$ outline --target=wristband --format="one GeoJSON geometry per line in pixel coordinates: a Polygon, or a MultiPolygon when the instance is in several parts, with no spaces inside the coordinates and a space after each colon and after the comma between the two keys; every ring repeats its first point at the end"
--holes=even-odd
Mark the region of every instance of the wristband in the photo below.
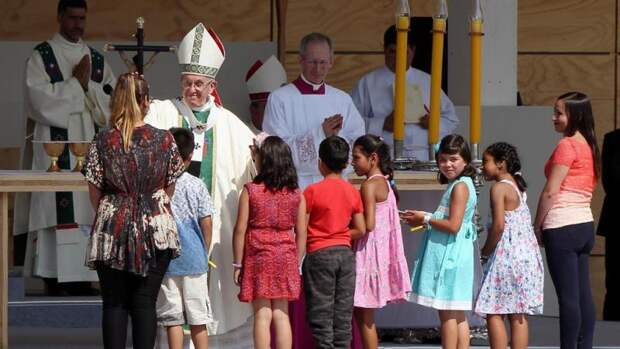
{"type": "Polygon", "coordinates": [[[432,214],[427,212],[425,214],[424,212],[423,224],[425,225],[429,225],[430,223],[431,218],[432,220],[432,214]]]}
{"type": "Polygon", "coordinates": [[[242,268],[242,264],[240,263],[232,263],[232,266],[236,269],[240,269],[242,268]]]}

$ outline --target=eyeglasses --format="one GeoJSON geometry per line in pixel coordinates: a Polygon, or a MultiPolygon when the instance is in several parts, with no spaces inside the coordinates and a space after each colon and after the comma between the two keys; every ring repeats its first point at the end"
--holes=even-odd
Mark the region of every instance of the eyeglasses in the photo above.
{"type": "Polygon", "coordinates": [[[182,82],[182,88],[185,89],[189,89],[193,87],[198,90],[202,90],[206,88],[207,87],[211,87],[215,86],[215,81],[213,80],[203,81],[205,80],[197,80],[193,81],[189,80],[185,80],[183,81],[182,82]]]}

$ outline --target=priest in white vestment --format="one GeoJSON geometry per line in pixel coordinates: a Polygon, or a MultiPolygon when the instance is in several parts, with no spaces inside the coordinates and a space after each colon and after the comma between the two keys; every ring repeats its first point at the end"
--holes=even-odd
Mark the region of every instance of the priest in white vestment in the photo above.
{"type": "Polygon", "coordinates": [[[290,147],[299,178],[299,184],[302,189],[315,182],[320,181],[322,177],[318,169],[318,151],[320,142],[328,136],[337,135],[344,138],[351,145],[359,137],[365,134],[364,122],[350,96],[346,93],[325,83],[325,79],[333,63],[333,48],[330,38],[320,33],[312,33],[305,36],[301,41],[299,62],[301,66],[301,74],[296,80],[274,91],[269,95],[263,123],[263,130],[269,134],[279,136],[285,140],[290,147]]]}
{"type": "MultiPolygon", "coordinates": [[[[383,137],[389,144],[393,146],[393,103],[394,97],[393,92],[396,49],[396,28],[392,26],[384,33],[384,47],[385,65],[369,73],[361,78],[353,89],[352,96],[354,102],[365,121],[367,132],[383,137]]],[[[421,161],[428,160],[428,115],[422,117],[420,123],[407,123],[405,127],[405,134],[403,155],[407,157],[412,156],[421,161]]],[[[428,111],[430,107],[430,75],[411,66],[414,57],[415,47],[413,35],[409,35],[406,78],[409,85],[421,93],[421,99],[424,104],[424,108],[428,111]]],[[[441,95],[440,138],[455,131],[459,121],[453,104],[442,90],[441,95]]]]}
{"type": "MultiPolygon", "coordinates": [[[[209,326],[209,336],[223,334],[247,324],[252,312],[250,305],[237,300],[238,288],[233,282],[232,234],[237,215],[238,201],[243,185],[251,180],[255,170],[251,159],[250,148],[254,135],[246,125],[232,113],[220,105],[219,99],[216,94],[216,76],[225,58],[224,46],[214,31],[200,23],[185,36],[178,49],[178,58],[182,74],[181,80],[182,97],[166,100],[154,100],[146,117],[145,122],[161,129],[168,129],[174,127],[183,127],[192,129],[195,139],[195,151],[188,172],[202,179],[209,189],[216,211],[213,221],[212,249],[209,254],[210,259],[218,266],[210,270],[209,294],[215,323],[209,326]]],[[[210,337],[210,348],[221,347],[214,338],[210,337]]],[[[231,341],[230,347],[243,347],[239,341],[231,341]]]]}
{"type": "MultiPolygon", "coordinates": [[[[92,141],[97,129],[106,125],[109,114],[110,93],[115,85],[115,78],[109,66],[105,63],[102,55],[87,45],[82,39],[87,14],[86,1],[60,1],[58,8],[59,32],[49,40],[38,45],[26,62],[25,107],[28,129],[33,128],[32,140],[53,140],[92,141]]],[[[87,192],[60,193],[48,192],[39,192],[16,199],[15,234],[29,232],[24,275],[33,275],[45,278],[58,278],[58,282],[97,281],[97,273],[84,266],[86,246],[94,216],[87,192]]],[[[50,159],[39,142],[31,144],[29,139],[23,150],[22,167],[43,171],[50,165],[50,159]]],[[[60,157],[61,168],[69,171],[76,163],[75,158],[66,149],[66,155],[60,157]]]]}
{"type": "Polygon", "coordinates": [[[257,135],[261,134],[265,108],[269,94],[273,91],[283,86],[287,81],[287,76],[283,66],[273,54],[264,62],[258,60],[251,66],[246,75],[246,88],[247,86],[250,102],[250,110],[251,122],[250,129],[257,135]]]}

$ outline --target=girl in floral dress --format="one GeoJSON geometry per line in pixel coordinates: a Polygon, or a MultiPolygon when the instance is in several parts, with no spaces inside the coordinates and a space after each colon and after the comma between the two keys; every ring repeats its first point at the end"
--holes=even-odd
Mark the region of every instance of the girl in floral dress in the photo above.
{"type": "Polygon", "coordinates": [[[258,174],[252,182],[246,184],[241,194],[237,219],[233,237],[234,273],[234,281],[240,288],[239,299],[243,302],[251,302],[254,310],[254,346],[258,349],[270,349],[270,328],[272,321],[275,331],[277,348],[291,348],[292,344],[291,328],[288,315],[288,301],[298,299],[301,287],[299,268],[298,246],[305,242],[305,227],[306,210],[305,201],[298,186],[297,177],[290,149],[280,137],[268,136],[260,145],[255,154],[255,158],[258,174]]]}
{"type": "Polygon", "coordinates": [[[488,236],[481,253],[485,273],[481,289],[477,299],[475,311],[486,316],[490,339],[490,346],[494,349],[507,348],[508,340],[504,323],[506,315],[510,321],[511,333],[510,347],[514,349],[526,348],[528,344],[528,326],[527,315],[541,314],[543,309],[543,300],[544,268],[538,244],[533,229],[530,212],[526,203],[527,196],[525,192],[526,184],[521,173],[521,164],[515,147],[507,143],[494,143],[486,149],[483,158],[483,170],[487,180],[496,182],[491,188],[492,223],[488,232],[488,236]]]}
{"type": "Polygon", "coordinates": [[[405,301],[411,289],[408,269],[404,251],[396,198],[389,182],[393,174],[389,146],[377,136],[365,135],[355,141],[352,154],[353,158],[352,164],[357,175],[366,176],[367,180],[361,184],[361,188],[367,232],[363,237],[355,241],[353,246],[356,256],[356,284],[354,296],[354,315],[361,332],[364,348],[377,348],[378,342],[374,318],[375,309],[381,308],[390,303],[405,301]]]}

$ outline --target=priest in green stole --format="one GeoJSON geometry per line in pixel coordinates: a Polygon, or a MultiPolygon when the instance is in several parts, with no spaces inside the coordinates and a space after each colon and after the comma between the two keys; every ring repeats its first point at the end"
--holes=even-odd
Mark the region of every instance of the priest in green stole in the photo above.
{"type": "Polygon", "coordinates": [[[198,23],[184,38],[178,50],[178,58],[182,73],[181,81],[182,97],[168,100],[156,100],[152,102],[145,122],[162,129],[177,127],[191,128],[195,137],[195,151],[188,171],[204,181],[209,190],[217,211],[213,218],[213,227],[212,250],[208,256],[218,265],[210,270],[210,298],[216,326],[209,326],[210,335],[219,335],[235,329],[245,324],[251,315],[251,307],[237,300],[238,288],[233,282],[232,251],[232,235],[237,215],[238,201],[243,185],[251,180],[254,170],[249,147],[252,143],[254,136],[248,127],[232,113],[221,106],[216,91],[216,75],[225,58],[224,47],[215,32],[198,23]]]}
{"type": "MultiPolygon", "coordinates": [[[[103,55],[89,46],[82,38],[88,18],[87,2],[82,0],[59,0],[57,8],[58,32],[50,39],[37,45],[26,62],[24,89],[25,120],[24,129],[33,128],[32,140],[69,141],[91,141],[99,128],[105,127],[110,111],[109,107],[110,101],[109,91],[115,86],[116,80],[103,55]]],[[[55,279],[60,283],[98,281],[97,274],[84,265],[86,248],[94,215],[87,192],[35,192],[31,194],[21,193],[16,197],[14,230],[15,234],[28,233],[24,276],[44,277],[49,295],[56,295],[73,290],[77,286],[87,292],[86,284],[57,288],[55,279]]],[[[45,171],[51,160],[41,144],[26,140],[22,149],[22,167],[37,171],[45,171]]],[[[76,165],[76,159],[66,148],[59,160],[60,167],[66,172],[76,165]]],[[[15,81],[5,81],[7,87],[18,88],[15,81]]],[[[15,117],[9,112],[5,117],[15,117]]]]}

